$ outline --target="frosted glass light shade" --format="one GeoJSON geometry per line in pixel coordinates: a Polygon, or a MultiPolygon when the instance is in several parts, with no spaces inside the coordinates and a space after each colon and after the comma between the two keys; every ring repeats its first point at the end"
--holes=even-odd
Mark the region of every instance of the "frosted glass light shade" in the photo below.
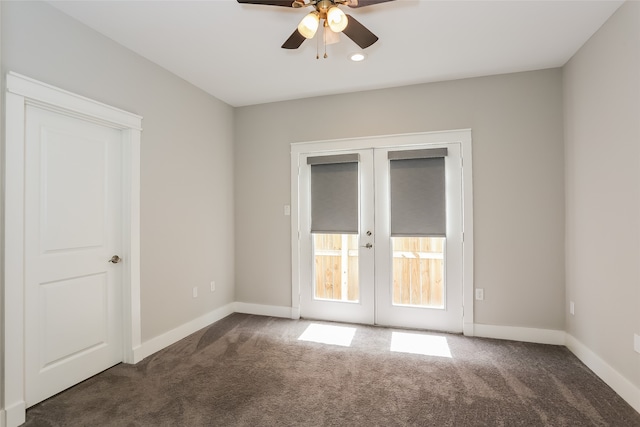
{"type": "Polygon", "coordinates": [[[319,16],[318,12],[314,11],[305,16],[299,24],[298,26],[298,30],[301,35],[308,39],[313,38],[318,28],[319,24],[319,16]]]}
{"type": "Polygon", "coordinates": [[[328,24],[332,31],[337,32],[342,32],[346,27],[348,23],[348,19],[342,10],[335,6],[329,9],[327,13],[327,18],[328,24]]]}
{"type": "Polygon", "coordinates": [[[332,31],[330,27],[324,27],[324,41],[326,45],[329,45],[337,43],[340,41],[340,33],[335,33],[337,32],[332,31]]]}

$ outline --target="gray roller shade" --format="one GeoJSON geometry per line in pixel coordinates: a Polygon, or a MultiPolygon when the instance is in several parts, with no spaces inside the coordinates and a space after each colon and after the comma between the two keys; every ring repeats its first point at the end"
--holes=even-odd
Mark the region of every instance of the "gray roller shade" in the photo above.
{"type": "Polygon", "coordinates": [[[444,157],[421,157],[390,161],[390,191],[391,213],[391,236],[446,237],[445,163],[444,157]]]}
{"type": "Polygon", "coordinates": [[[311,164],[311,233],[340,234],[358,234],[358,154],[353,155],[324,156],[308,158],[308,164],[311,164]]]}

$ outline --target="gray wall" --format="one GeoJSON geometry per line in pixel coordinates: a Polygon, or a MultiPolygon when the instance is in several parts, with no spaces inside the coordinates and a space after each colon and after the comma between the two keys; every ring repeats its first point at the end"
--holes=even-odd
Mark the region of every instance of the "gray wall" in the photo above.
{"type": "Polygon", "coordinates": [[[640,355],[633,351],[633,334],[640,332],[640,145],[640,2],[626,2],[594,36],[581,48],[564,69],[564,100],[566,159],[566,238],[567,302],[575,301],[575,315],[567,315],[567,331],[628,379],[640,388],[640,355]]]}
{"type": "MultiPolygon", "coordinates": [[[[4,335],[4,284],[3,280],[4,276],[4,218],[4,178],[5,174],[4,167],[5,163],[4,158],[5,155],[3,143],[0,143],[1,148],[0,153],[0,242],[3,242],[0,246],[0,308],[1,315],[0,316],[0,378],[4,379],[4,364],[5,366],[3,344],[5,340],[4,335]]],[[[0,141],[3,141],[4,137],[5,116],[4,111],[5,106],[4,99],[5,87],[2,83],[0,86],[0,141]]],[[[2,32],[0,27],[0,70],[3,70],[2,45],[2,32]]],[[[4,385],[0,389],[0,410],[4,410],[4,385]]],[[[2,22],[2,8],[0,4],[0,26],[2,22]]]]}
{"type": "Polygon", "coordinates": [[[235,139],[236,299],[243,302],[291,307],[290,221],[283,214],[283,206],[290,202],[290,143],[295,142],[378,135],[471,128],[473,139],[475,258],[475,285],[485,289],[485,300],[476,302],[474,319],[477,323],[563,330],[565,298],[564,275],[564,202],[562,90],[562,74],[559,69],[496,76],[251,106],[236,109],[235,139]]]}
{"type": "Polygon", "coordinates": [[[141,159],[141,283],[142,339],[147,340],[207,313],[234,300],[233,240],[233,108],[63,14],[45,3],[37,2],[2,2],[2,77],[9,71],[14,71],[59,87],[143,116],[141,159]],[[209,291],[210,280],[216,280],[217,288],[215,294],[209,291]],[[192,299],[193,286],[198,286],[200,297],[192,299]]]}

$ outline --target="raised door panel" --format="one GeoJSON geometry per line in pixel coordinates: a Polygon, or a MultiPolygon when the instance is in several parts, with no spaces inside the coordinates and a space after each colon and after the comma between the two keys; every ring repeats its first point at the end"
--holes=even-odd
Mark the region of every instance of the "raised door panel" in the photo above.
{"type": "Polygon", "coordinates": [[[108,183],[107,166],[107,140],[92,139],[70,132],[66,132],[55,128],[43,127],[41,131],[42,189],[41,195],[42,249],[44,253],[56,251],[77,250],[104,246],[105,242],[106,190],[108,183]]]}

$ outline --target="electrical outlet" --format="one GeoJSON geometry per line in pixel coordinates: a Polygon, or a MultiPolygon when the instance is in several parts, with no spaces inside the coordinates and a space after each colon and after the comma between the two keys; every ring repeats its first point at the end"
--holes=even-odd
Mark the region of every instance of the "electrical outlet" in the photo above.
{"type": "Polygon", "coordinates": [[[284,215],[286,216],[290,216],[291,214],[291,206],[289,205],[284,205],[284,215]]]}
{"type": "Polygon", "coordinates": [[[475,289],[475,296],[476,300],[484,300],[484,289],[480,288],[476,288],[478,289],[475,289]]]}
{"type": "Polygon", "coordinates": [[[193,288],[192,292],[193,298],[197,298],[198,294],[198,289],[197,287],[193,287],[193,288]]]}
{"type": "Polygon", "coordinates": [[[574,315],[575,313],[575,305],[573,301],[570,301],[569,307],[569,311],[571,315],[574,315]]]}
{"type": "Polygon", "coordinates": [[[215,281],[211,281],[210,284],[210,288],[211,292],[214,292],[216,288],[215,283],[215,281]]]}

